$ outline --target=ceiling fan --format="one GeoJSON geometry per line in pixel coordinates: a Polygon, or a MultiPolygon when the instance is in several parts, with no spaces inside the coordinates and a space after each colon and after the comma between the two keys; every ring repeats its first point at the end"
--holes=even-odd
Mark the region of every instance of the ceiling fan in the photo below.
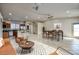
{"type": "Polygon", "coordinates": [[[46,16],[49,18],[47,19],[52,19],[54,17],[51,15],[46,16]]]}
{"type": "Polygon", "coordinates": [[[52,19],[53,17],[53,16],[49,14],[41,13],[39,11],[39,6],[40,8],[39,4],[35,3],[34,4],[33,8],[34,12],[35,14],[36,12],[36,14],[45,16],[49,19],[52,19]]]}
{"type": "Polygon", "coordinates": [[[38,11],[39,7],[40,6],[36,3],[34,3],[33,8],[35,11],[38,11]]]}

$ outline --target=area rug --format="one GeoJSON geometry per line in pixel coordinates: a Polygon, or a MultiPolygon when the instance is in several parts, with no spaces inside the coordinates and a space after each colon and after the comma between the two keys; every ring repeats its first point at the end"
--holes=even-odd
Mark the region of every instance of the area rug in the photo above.
{"type": "Polygon", "coordinates": [[[34,41],[33,42],[35,43],[33,47],[32,46],[32,50],[31,53],[27,53],[26,51],[22,53],[21,52],[22,50],[19,46],[15,41],[15,39],[11,38],[10,41],[13,47],[16,51],[16,54],[19,55],[47,55],[52,52],[55,51],[55,48],[49,46],[40,42],[34,41]]]}

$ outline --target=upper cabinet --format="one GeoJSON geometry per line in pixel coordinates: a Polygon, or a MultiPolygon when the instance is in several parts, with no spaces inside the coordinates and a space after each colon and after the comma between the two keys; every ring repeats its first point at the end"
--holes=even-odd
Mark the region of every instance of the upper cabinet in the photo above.
{"type": "Polygon", "coordinates": [[[11,26],[9,22],[3,22],[3,28],[10,28],[11,26]]]}

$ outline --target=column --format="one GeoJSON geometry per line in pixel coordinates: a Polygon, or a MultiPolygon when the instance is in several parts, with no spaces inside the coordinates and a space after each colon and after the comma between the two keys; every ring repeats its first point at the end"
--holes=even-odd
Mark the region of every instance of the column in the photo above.
{"type": "Polygon", "coordinates": [[[38,25],[38,38],[42,38],[42,34],[43,34],[42,30],[43,26],[43,23],[39,22],[38,25]]]}

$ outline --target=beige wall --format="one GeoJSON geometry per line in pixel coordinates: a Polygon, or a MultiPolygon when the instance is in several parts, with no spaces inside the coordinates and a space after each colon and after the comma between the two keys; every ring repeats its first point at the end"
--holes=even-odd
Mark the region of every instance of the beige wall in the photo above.
{"type": "Polygon", "coordinates": [[[72,27],[73,29],[72,24],[75,23],[79,23],[79,19],[77,18],[72,18],[66,19],[62,18],[64,19],[57,19],[49,21],[46,21],[44,24],[44,25],[46,29],[46,30],[50,30],[54,29],[54,25],[52,24],[57,23],[61,23],[62,25],[61,29],[64,31],[64,36],[67,36],[72,37],[73,36],[72,32],[73,34],[72,27]]]}

